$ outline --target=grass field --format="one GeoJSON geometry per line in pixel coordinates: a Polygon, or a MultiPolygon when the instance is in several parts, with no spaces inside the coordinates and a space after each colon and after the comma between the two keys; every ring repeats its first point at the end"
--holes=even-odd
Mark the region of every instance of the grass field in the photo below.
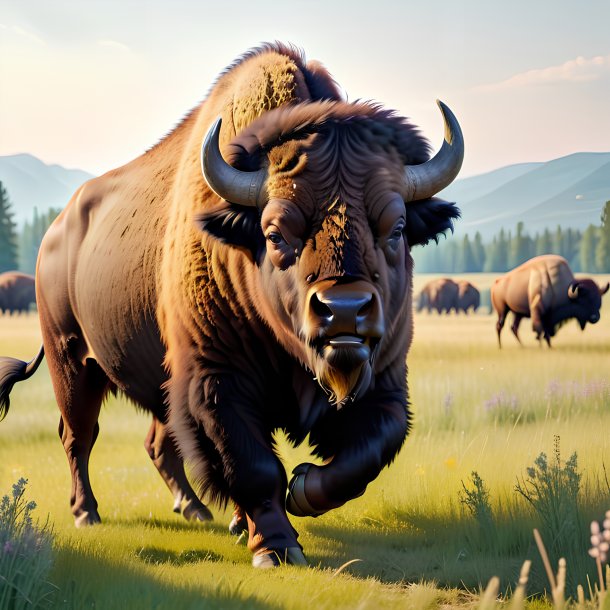
{"type": "MultiPolygon", "coordinates": [[[[89,470],[104,524],[87,530],[75,530],[69,507],[70,478],[66,458],[57,434],[58,413],[45,364],[32,379],[14,387],[9,415],[0,425],[0,495],[6,494],[20,477],[28,478],[27,496],[39,505],[34,514],[53,523],[56,560],[49,579],[59,588],[54,604],[62,608],[370,608],[468,608],[476,606],[480,591],[494,574],[501,578],[500,593],[510,596],[524,559],[533,559],[529,593],[539,592],[548,587],[532,537],[532,527],[544,528],[544,520],[514,487],[527,484],[527,470],[544,451],[552,462],[558,436],[562,465],[576,452],[581,479],[577,505],[578,532],[569,534],[588,544],[588,523],[610,507],[610,298],[606,295],[600,323],[581,332],[574,321],[558,331],[552,350],[538,347],[526,322],[522,326],[523,348],[518,345],[505,326],[503,350],[497,348],[493,316],[485,313],[468,316],[416,315],[414,343],[408,359],[414,427],[395,463],[370,485],[364,496],[318,519],[293,519],[312,569],[283,568],[262,573],[251,568],[249,551],[226,532],[230,514],[216,511],[212,525],[189,524],[171,511],[172,499],[142,446],[150,420],[122,399],[108,401],[101,414],[99,438],[93,452],[89,470]],[[471,472],[478,472],[489,492],[488,516],[467,510],[464,488],[472,490],[471,472]]],[[[37,317],[32,313],[26,317],[0,317],[0,354],[31,359],[40,342],[37,317]]],[[[568,582],[571,589],[589,573],[593,582],[596,577],[595,563],[585,553],[571,555],[568,548],[568,582]]],[[[307,448],[291,449],[280,439],[284,461],[289,471],[307,455],[307,448]]],[[[493,275],[477,275],[470,279],[483,288],[490,287],[493,275]]],[[[561,530],[557,540],[546,540],[548,547],[561,549],[561,530]]],[[[544,601],[533,599],[527,607],[548,607],[544,601]]],[[[430,276],[416,277],[416,291],[430,276]]]]}

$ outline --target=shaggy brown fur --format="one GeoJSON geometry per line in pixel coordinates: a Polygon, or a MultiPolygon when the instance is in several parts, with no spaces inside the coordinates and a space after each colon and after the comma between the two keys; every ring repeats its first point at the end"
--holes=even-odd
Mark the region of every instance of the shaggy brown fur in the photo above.
{"type": "Polygon", "coordinates": [[[522,318],[532,318],[532,327],[539,341],[544,337],[549,347],[557,329],[570,318],[576,318],[583,330],[588,322],[594,324],[600,319],[601,296],[608,291],[610,284],[602,289],[592,280],[587,278],[576,280],[566,260],[562,257],[555,255],[542,255],[529,260],[495,281],[491,289],[492,304],[498,315],[498,321],[496,325],[499,346],[501,347],[500,335],[507,315],[510,310],[515,314],[511,330],[519,342],[518,330],[522,318]]]}
{"type": "MultiPolygon", "coordinates": [[[[405,358],[411,341],[412,245],[437,238],[459,213],[454,206],[436,199],[405,204],[404,163],[418,164],[428,159],[429,147],[408,122],[375,105],[343,102],[331,78],[319,64],[306,64],[302,55],[286,45],[267,45],[234,64],[219,79],[207,98],[172,133],[139,159],[83,185],[49,230],[40,249],[37,287],[44,344],[61,413],[60,432],[73,474],[72,508],[78,524],[94,523],[100,519],[87,474],[88,456],[97,434],[97,416],[105,392],[116,388],[156,416],[146,446],[172,492],[196,502],[166,431],[167,422],[182,456],[190,462],[201,493],[219,502],[236,501],[239,524],[247,518],[250,548],[264,564],[272,550],[298,564],[300,547],[285,510],[287,475],[273,448],[272,431],[284,428],[295,443],[308,435],[326,465],[308,467],[290,487],[289,509],[316,515],[359,495],[401,447],[409,427],[405,358]],[[222,116],[221,145],[225,158],[242,170],[268,166],[268,202],[262,212],[226,202],[213,193],[202,177],[199,157],[202,140],[217,116],[222,116]]],[[[209,518],[205,506],[197,505],[199,518],[209,518]]]]}

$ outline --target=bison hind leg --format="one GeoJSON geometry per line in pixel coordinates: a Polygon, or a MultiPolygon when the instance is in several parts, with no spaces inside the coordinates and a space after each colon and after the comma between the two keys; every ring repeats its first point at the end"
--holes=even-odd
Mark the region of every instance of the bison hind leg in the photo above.
{"type": "Polygon", "coordinates": [[[513,322],[511,326],[511,329],[513,333],[520,345],[522,345],[518,332],[520,324],[523,318],[523,315],[516,313],[514,313],[514,318],[513,322]]]}
{"type": "Polygon", "coordinates": [[[47,355],[57,399],[61,414],[58,430],[69,464],[72,476],[72,486],[70,503],[76,527],[96,524],[101,521],[97,508],[97,503],[91,487],[88,470],[90,454],[99,432],[98,418],[101,405],[109,384],[107,377],[95,361],[88,359],[84,365],[77,362],[68,363],[54,349],[47,349],[47,355]]]}
{"type": "Polygon", "coordinates": [[[498,340],[498,345],[501,349],[501,333],[506,320],[506,317],[508,313],[508,308],[503,309],[505,310],[498,312],[498,319],[496,323],[496,328],[498,340]]]}
{"type": "Polygon", "coordinates": [[[186,520],[204,522],[213,520],[212,512],[200,501],[187,479],[182,458],[179,455],[173,440],[168,433],[165,425],[154,416],[152,423],[144,443],[146,450],[174,498],[173,512],[181,513],[186,520]]]}

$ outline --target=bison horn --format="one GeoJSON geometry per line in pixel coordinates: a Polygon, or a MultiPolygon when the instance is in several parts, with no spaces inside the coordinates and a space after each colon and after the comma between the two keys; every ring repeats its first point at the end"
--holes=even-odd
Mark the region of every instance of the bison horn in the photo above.
{"type": "Polygon", "coordinates": [[[462,165],[464,154],[464,142],[462,132],[457,119],[448,107],[442,101],[436,100],[443,115],[445,126],[444,140],[441,148],[433,158],[422,164],[405,166],[405,176],[409,191],[405,201],[423,200],[433,196],[451,183],[457,175],[462,165]]]}
{"type": "Polygon", "coordinates": [[[600,295],[602,295],[602,296],[607,293],[610,288],[610,282],[608,282],[605,287],[606,288],[599,288],[600,295]]]}
{"type": "Polygon", "coordinates": [[[568,289],[568,297],[573,300],[577,298],[579,289],[578,284],[577,282],[572,282],[574,283],[571,283],[568,289]]]}
{"type": "Polygon", "coordinates": [[[267,199],[265,184],[268,172],[264,169],[251,172],[242,171],[233,167],[223,159],[219,146],[219,138],[221,126],[221,118],[218,118],[207,133],[203,141],[201,151],[201,161],[202,173],[210,188],[220,197],[232,203],[248,206],[263,208],[267,199]]]}

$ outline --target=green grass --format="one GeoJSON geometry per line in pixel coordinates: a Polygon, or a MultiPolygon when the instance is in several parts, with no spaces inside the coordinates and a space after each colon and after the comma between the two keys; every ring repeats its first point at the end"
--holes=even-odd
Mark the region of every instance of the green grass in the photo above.
{"type": "MultiPolygon", "coordinates": [[[[70,478],[66,458],[57,434],[58,413],[45,364],[33,378],[14,387],[9,415],[0,425],[0,495],[6,494],[20,477],[29,478],[28,498],[37,501],[37,517],[53,521],[56,562],[49,578],[60,590],[55,606],[65,608],[391,608],[471,608],[492,575],[499,575],[501,594],[514,589],[524,559],[534,560],[528,593],[548,587],[532,537],[532,527],[541,527],[540,519],[515,488],[542,451],[552,456],[555,435],[559,435],[564,460],[576,451],[582,480],[578,506],[584,525],[610,508],[610,494],[604,469],[610,473],[610,297],[606,297],[601,322],[582,333],[574,322],[559,330],[552,350],[538,348],[526,320],[521,327],[525,346],[521,349],[505,327],[504,349],[497,348],[493,316],[485,314],[462,316],[416,315],[414,342],[407,362],[415,426],[394,464],[383,472],[362,497],[318,519],[293,519],[312,569],[283,568],[262,573],[250,568],[250,553],[226,532],[230,514],[217,511],[212,525],[190,525],[171,511],[172,499],[142,446],[151,419],[123,400],[110,400],[101,413],[99,438],[92,454],[90,470],[103,524],[84,531],[74,529],[69,507],[70,478]],[[488,490],[495,544],[481,544],[477,521],[460,499],[475,470],[488,490]]],[[[0,317],[0,354],[30,359],[40,345],[37,317],[0,317]]],[[[280,439],[282,454],[288,471],[308,456],[307,448],[291,449],[280,439]]],[[[490,286],[493,275],[474,279],[482,287],[490,286]]],[[[596,579],[595,563],[590,559],[591,579],[596,579]]],[[[416,289],[430,277],[417,276],[416,289]]],[[[531,601],[529,607],[545,607],[540,601],[531,601]]]]}

